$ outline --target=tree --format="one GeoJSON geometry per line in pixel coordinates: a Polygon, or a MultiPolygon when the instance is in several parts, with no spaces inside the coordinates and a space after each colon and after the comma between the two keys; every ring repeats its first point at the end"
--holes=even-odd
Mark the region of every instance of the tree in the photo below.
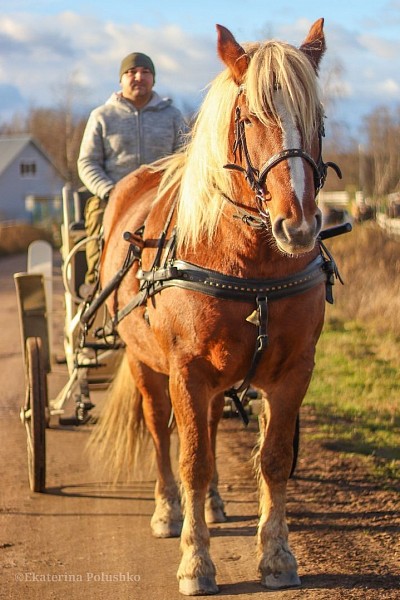
{"type": "Polygon", "coordinates": [[[389,193],[400,190],[400,104],[392,109],[385,106],[380,107],[373,111],[369,116],[365,117],[364,122],[367,140],[364,150],[365,159],[370,166],[370,170],[372,177],[370,183],[373,195],[380,197],[389,193]]]}
{"type": "Polygon", "coordinates": [[[26,119],[26,131],[36,139],[51,158],[60,171],[72,185],[80,185],[77,170],[76,163],[79,151],[80,142],[86,122],[86,119],[75,117],[61,108],[57,109],[50,109],[38,108],[30,111],[26,119]]]}
{"type": "Polygon", "coordinates": [[[13,116],[9,123],[3,124],[0,128],[0,133],[12,134],[17,133],[23,133],[31,135],[43,148],[66,179],[75,187],[81,187],[76,165],[81,141],[88,116],[78,115],[75,110],[78,96],[84,93],[84,88],[77,82],[77,73],[72,73],[65,84],[57,88],[58,106],[54,108],[38,107],[31,107],[24,116],[19,113],[13,116]]]}

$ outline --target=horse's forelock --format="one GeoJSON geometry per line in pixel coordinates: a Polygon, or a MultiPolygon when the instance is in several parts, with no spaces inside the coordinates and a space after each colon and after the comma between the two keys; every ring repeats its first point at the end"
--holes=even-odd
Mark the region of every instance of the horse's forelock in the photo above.
{"type": "Polygon", "coordinates": [[[267,125],[271,123],[279,123],[279,116],[274,102],[275,92],[277,86],[281,92],[280,96],[288,113],[292,116],[300,129],[306,144],[308,145],[320,122],[321,114],[321,106],[317,78],[313,67],[307,56],[300,50],[288,44],[272,40],[260,45],[255,49],[252,44],[250,52],[252,54],[245,81],[247,101],[249,109],[259,120],[267,125]]]}

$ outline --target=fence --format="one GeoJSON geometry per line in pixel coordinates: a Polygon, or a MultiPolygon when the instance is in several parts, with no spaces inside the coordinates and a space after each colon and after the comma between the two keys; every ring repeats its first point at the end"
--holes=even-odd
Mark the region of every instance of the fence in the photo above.
{"type": "Polygon", "coordinates": [[[400,239],[400,218],[391,218],[386,215],[382,213],[378,213],[376,216],[376,220],[379,226],[390,236],[395,237],[400,239]]]}
{"type": "Polygon", "coordinates": [[[321,204],[338,207],[347,207],[350,199],[350,194],[346,191],[334,191],[330,192],[326,191],[319,191],[318,199],[321,204]]]}

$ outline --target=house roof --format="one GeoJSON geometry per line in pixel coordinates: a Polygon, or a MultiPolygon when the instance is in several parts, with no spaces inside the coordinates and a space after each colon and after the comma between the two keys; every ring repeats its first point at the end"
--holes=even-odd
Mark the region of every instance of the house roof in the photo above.
{"type": "Polygon", "coordinates": [[[7,167],[14,161],[25,147],[31,143],[35,146],[39,153],[40,152],[59,174],[63,177],[59,170],[51,159],[41,147],[38,142],[36,142],[32,136],[24,134],[11,134],[7,135],[0,135],[0,175],[4,172],[7,167]]]}

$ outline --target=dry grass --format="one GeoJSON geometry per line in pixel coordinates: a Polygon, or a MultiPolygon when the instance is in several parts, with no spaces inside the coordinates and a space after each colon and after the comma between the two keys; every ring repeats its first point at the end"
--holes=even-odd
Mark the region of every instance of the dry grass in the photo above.
{"type": "Polygon", "coordinates": [[[37,240],[44,240],[52,242],[52,237],[50,233],[43,229],[32,226],[24,223],[18,224],[6,224],[0,223],[0,256],[4,256],[26,252],[30,243],[37,240]]]}
{"type": "Polygon", "coordinates": [[[342,321],[357,321],[382,333],[390,333],[396,338],[400,338],[400,242],[390,239],[373,223],[365,223],[361,225],[356,225],[351,233],[327,241],[326,245],[333,255],[345,284],[343,287],[337,282],[334,288],[335,304],[327,310],[327,320],[338,319],[342,321]]]}
{"type": "Polygon", "coordinates": [[[347,452],[364,456],[372,473],[381,477],[388,485],[400,478],[400,457],[398,445],[399,426],[399,395],[400,387],[398,375],[400,364],[400,242],[389,239],[374,223],[357,224],[352,233],[327,241],[327,246],[333,254],[345,283],[345,287],[337,283],[334,288],[335,306],[328,305],[325,327],[317,348],[316,365],[312,382],[307,394],[306,402],[314,407],[319,419],[319,435],[326,445],[339,452],[347,452]]]}

